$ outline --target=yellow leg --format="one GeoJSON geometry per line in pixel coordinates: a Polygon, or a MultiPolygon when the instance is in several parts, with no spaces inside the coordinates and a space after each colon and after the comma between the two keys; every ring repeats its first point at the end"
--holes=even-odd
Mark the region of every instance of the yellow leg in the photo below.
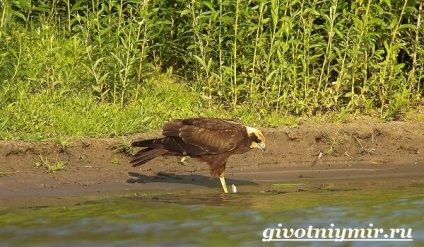
{"type": "Polygon", "coordinates": [[[225,180],[223,173],[219,178],[224,191],[224,193],[228,193],[228,192],[225,180]]]}

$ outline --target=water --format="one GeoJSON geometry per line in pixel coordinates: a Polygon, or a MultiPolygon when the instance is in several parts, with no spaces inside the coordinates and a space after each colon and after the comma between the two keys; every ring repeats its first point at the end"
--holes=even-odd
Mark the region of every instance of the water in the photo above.
{"type": "Polygon", "coordinates": [[[7,209],[0,211],[0,246],[371,246],[424,246],[424,197],[422,184],[397,188],[367,188],[351,190],[328,188],[313,189],[307,191],[283,188],[280,184],[270,191],[230,194],[226,195],[210,190],[192,193],[183,193],[133,194],[110,197],[74,205],[34,208],[7,209]],[[264,229],[277,228],[279,223],[288,228],[306,228],[310,226],[328,228],[334,223],[334,228],[349,228],[362,227],[369,228],[370,223],[375,228],[387,229],[403,227],[412,229],[413,242],[319,242],[315,241],[299,242],[262,242],[264,229]]]}

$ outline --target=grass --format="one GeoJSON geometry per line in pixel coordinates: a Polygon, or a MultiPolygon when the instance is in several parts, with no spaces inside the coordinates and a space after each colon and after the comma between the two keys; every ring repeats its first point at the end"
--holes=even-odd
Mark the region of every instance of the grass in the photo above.
{"type": "Polygon", "coordinates": [[[45,140],[56,140],[65,148],[71,138],[117,136],[131,133],[157,130],[166,119],[194,116],[211,116],[237,119],[248,124],[264,126],[295,125],[305,118],[314,118],[342,122],[354,116],[368,115],[384,121],[412,118],[422,121],[423,113],[416,116],[424,94],[424,55],[422,2],[398,1],[317,1],[313,0],[287,1],[282,0],[238,1],[112,1],[60,1],[50,5],[40,1],[0,1],[0,120],[0,139],[45,140]]]}
{"type": "Polygon", "coordinates": [[[135,147],[132,146],[132,141],[124,136],[122,136],[120,137],[121,141],[121,145],[118,147],[117,151],[120,152],[131,155],[135,155],[137,151],[135,147]]]}
{"type": "MultiPolygon", "coordinates": [[[[208,103],[187,90],[185,85],[168,80],[162,84],[157,84],[154,89],[142,90],[140,99],[123,107],[112,103],[100,103],[89,94],[82,93],[78,95],[61,95],[57,92],[43,92],[26,97],[26,98],[5,107],[0,118],[3,123],[0,133],[0,139],[7,140],[21,139],[29,141],[42,140],[53,140],[59,142],[64,150],[71,138],[92,137],[105,137],[118,136],[130,133],[154,131],[166,120],[191,116],[220,116],[228,118],[234,117],[221,107],[211,108],[203,108],[202,105],[208,103]]],[[[262,118],[247,108],[243,107],[232,113],[238,115],[240,120],[252,123],[264,123],[268,122],[278,126],[282,120],[287,118],[272,115],[262,118]]]]}
{"type": "Polygon", "coordinates": [[[0,171],[0,177],[4,177],[13,175],[15,173],[13,172],[4,172],[0,171]]]}
{"type": "Polygon", "coordinates": [[[35,164],[35,168],[38,168],[36,169],[43,167],[46,169],[46,173],[54,173],[58,171],[62,170],[65,168],[66,162],[61,160],[56,159],[54,162],[49,161],[47,157],[44,157],[40,152],[39,157],[39,162],[38,160],[35,164]]]}

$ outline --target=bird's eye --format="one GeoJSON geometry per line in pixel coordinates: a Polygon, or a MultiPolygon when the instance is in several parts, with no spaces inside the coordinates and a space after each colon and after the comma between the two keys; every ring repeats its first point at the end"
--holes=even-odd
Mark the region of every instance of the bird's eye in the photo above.
{"type": "Polygon", "coordinates": [[[261,143],[261,141],[257,136],[255,139],[256,144],[257,143],[261,143]]]}

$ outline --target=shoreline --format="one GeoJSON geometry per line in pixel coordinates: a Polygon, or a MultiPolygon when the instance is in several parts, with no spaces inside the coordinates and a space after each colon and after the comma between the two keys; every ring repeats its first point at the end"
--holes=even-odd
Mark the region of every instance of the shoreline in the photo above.
{"type": "MultiPolygon", "coordinates": [[[[227,164],[226,174],[227,186],[236,185],[239,193],[271,191],[282,189],[274,184],[303,184],[300,189],[310,190],[319,189],[320,184],[335,184],[339,187],[358,189],[368,186],[381,186],[389,188],[424,183],[424,122],[397,122],[381,123],[360,121],[345,124],[307,123],[294,128],[284,127],[263,129],[267,139],[267,153],[263,156],[253,150],[241,155],[232,155],[227,164]]],[[[179,164],[175,157],[158,158],[140,167],[132,167],[129,163],[130,157],[122,151],[122,137],[118,138],[88,139],[77,140],[65,147],[53,142],[40,142],[0,141],[0,200],[1,208],[57,205],[83,202],[87,199],[106,197],[112,195],[127,195],[133,193],[221,193],[219,179],[209,179],[208,166],[194,159],[189,159],[187,165],[179,164]],[[54,172],[47,172],[45,167],[35,168],[35,164],[40,161],[40,155],[53,164],[59,160],[65,163],[64,169],[54,172]]],[[[139,134],[125,137],[130,140],[149,138],[153,135],[139,134]]],[[[296,190],[298,186],[285,189],[296,190]]]]}

